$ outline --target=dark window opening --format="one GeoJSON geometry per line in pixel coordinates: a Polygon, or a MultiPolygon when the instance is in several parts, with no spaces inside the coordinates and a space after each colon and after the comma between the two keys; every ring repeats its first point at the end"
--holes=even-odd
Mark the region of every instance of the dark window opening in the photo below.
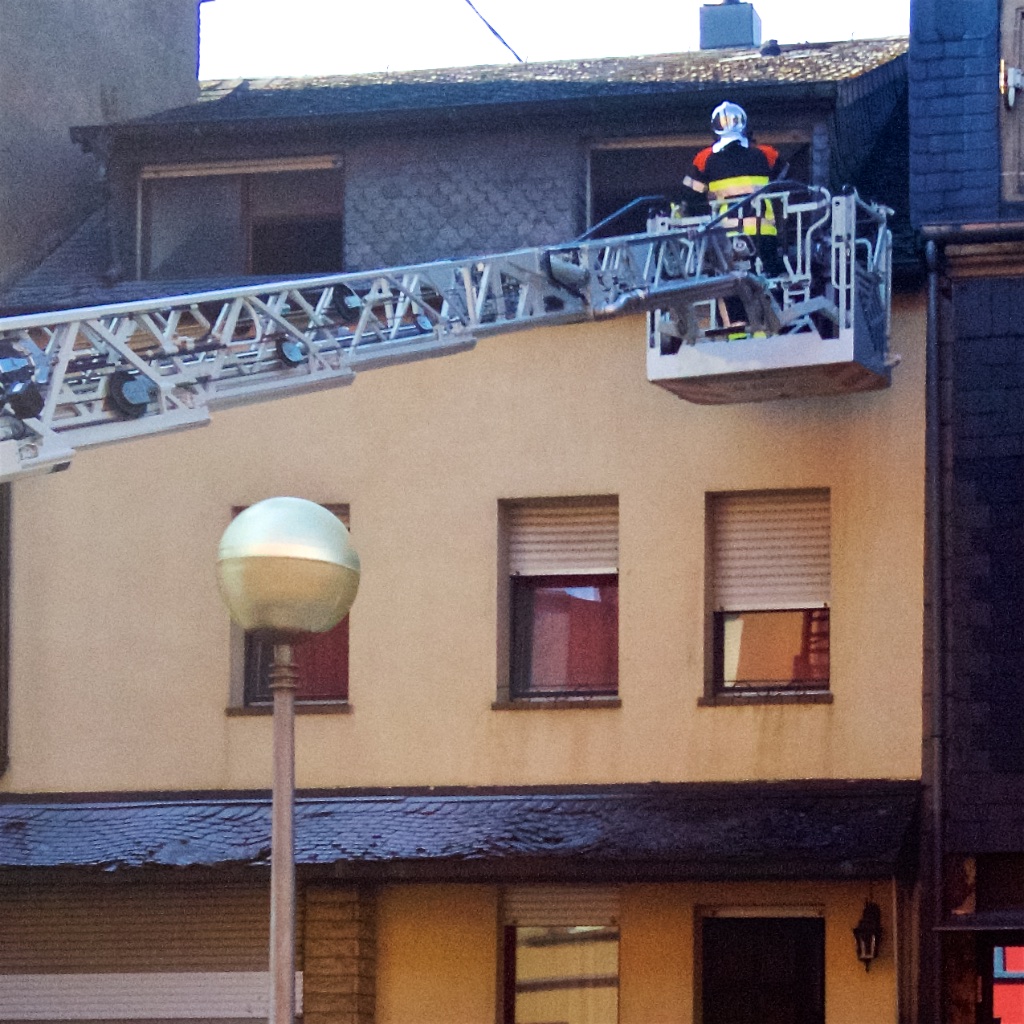
{"type": "Polygon", "coordinates": [[[340,268],[340,256],[342,249],[342,222],[340,218],[327,220],[293,220],[256,223],[252,225],[250,269],[254,275],[299,275],[337,272],[340,268]]]}
{"type": "Polygon", "coordinates": [[[703,918],[702,927],[702,1024],[825,1024],[824,967],[824,920],[817,918],[703,918]]]}
{"type": "Polygon", "coordinates": [[[829,608],[793,610],[717,612],[714,617],[715,643],[715,678],[721,690],[755,690],[828,689],[830,668],[829,608]]]}
{"type": "MultiPolygon", "coordinates": [[[[636,198],[651,195],[663,195],[668,203],[680,199],[682,180],[689,170],[694,157],[704,145],[710,145],[714,140],[709,131],[707,142],[701,145],[616,148],[594,148],[590,154],[590,182],[591,194],[590,225],[595,225],[636,198]]],[[[811,144],[780,143],[774,147],[780,152],[780,166],[789,163],[790,167],[787,177],[804,182],[810,182],[811,164],[811,144]]],[[[648,208],[644,206],[629,213],[621,220],[602,230],[599,235],[606,237],[645,232],[648,208]]]]}
{"type": "Polygon", "coordinates": [[[512,697],[539,697],[613,695],[618,693],[618,577],[613,574],[595,575],[541,576],[512,576],[512,697]]]}

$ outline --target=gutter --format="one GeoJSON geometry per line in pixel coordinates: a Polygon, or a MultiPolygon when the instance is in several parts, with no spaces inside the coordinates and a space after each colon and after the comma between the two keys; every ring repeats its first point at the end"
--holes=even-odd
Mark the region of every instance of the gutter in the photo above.
{"type": "Polygon", "coordinates": [[[1024,222],[968,222],[966,223],[930,224],[920,228],[920,233],[925,242],[944,247],[949,244],[985,244],[1024,241],[1024,222]]]}
{"type": "Polygon", "coordinates": [[[9,766],[10,697],[11,653],[10,642],[11,570],[12,553],[11,542],[11,483],[0,484],[0,777],[4,774],[9,766]]]}
{"type": "Polygon", "coordinates": [[[946,691],[944,572],[944,528],[945,490],[943,475],[947,453],[944,449],[944,438],[949,436],[942,428],[947,410],[940,378],[938,303],[939,247],[935,239],[927,239],[925,249],[927,272],[926,374],[926,426],[925,449],[926,479],[926,574],[929,604],[929,627],[932,641],[928,669],[932,689],[930,724],[932,790],[931,817],[932,930],[930,936],[930,984],[933,1008],[937,1013],[942,1005],[942,936],[935,928],[944,920],[943,881],[944,844],[944,706],[946,691]]]}

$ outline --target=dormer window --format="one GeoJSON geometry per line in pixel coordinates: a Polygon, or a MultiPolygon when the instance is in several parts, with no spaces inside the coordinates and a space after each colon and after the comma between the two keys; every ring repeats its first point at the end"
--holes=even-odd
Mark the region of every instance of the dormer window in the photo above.
{"type": "Polygon", "coordinates": [[[153,280],[174,280],[243,275],[286,277],[338,272],[343,268],[343,173],[336,157],[206,165],[149,167],[142,172],[139,193],[138,277],[153,280]]]}

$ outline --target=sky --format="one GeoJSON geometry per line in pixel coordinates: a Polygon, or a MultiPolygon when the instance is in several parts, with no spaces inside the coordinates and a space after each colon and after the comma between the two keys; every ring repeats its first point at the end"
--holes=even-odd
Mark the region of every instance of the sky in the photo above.
{"type": "MultiPolygon", "coordinates": [[[[201,5],[200,78],[223,78],[322,75],[504,63],[516,60],[463,0],[209,0],[201,5]]],[[[683,51],[699,48],[699,0],[473,0],[473,5],[524,61],[540,61],[683,51]]],[[[762,38],[787,43],[907,35],[910,0],[753,0],[762,24],[762,38]]]]}

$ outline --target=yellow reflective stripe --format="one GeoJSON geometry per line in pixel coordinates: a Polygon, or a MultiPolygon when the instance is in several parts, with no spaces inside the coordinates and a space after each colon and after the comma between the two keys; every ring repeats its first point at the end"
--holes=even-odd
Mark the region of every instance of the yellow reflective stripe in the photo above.
{"type": "Polygon", "coordinates": [[[720,223],[729,233],[742,233],[748,235],[777,235],[777,229],[774,221],[755,217],[745,217],[741,219],[735,218],[726,218],[720,223]]]}
{"type": "MultiPolygon", "coordinates": [[[[745,216],[743,221],[757,222],[759,219],[763,226],[760,234],[776,233],[774,210],[771,201],[764,200],[760,219],[755,215],[745,216]],[[771,225],[771,231],[768,230],[767,225],[771,225]]],[[[739,220],[735,218],[727,218],[723,223],[728,227],[739,225],[739,220]]],[[[728,209],[729,203],[719,202],[716,212],[721,213],[728,209]]],[[[740,209],[747,210],[754,204],[744,204],[740,209]]]]}
{"type": "Polygon", "coordinates": [[[734,176],[709,182],[708,187],[711,192],[723,197],[746,194],[769,183],[769,178],[764,175],[749,175],[745,176],[734,176]]]}
{"type": "Polygon", "coordinates": [[[704,182],[694,179],[687,175],[683,180],[683,185],[698,193],[702,193],[707,190],[707,186],[704,182]]]}

